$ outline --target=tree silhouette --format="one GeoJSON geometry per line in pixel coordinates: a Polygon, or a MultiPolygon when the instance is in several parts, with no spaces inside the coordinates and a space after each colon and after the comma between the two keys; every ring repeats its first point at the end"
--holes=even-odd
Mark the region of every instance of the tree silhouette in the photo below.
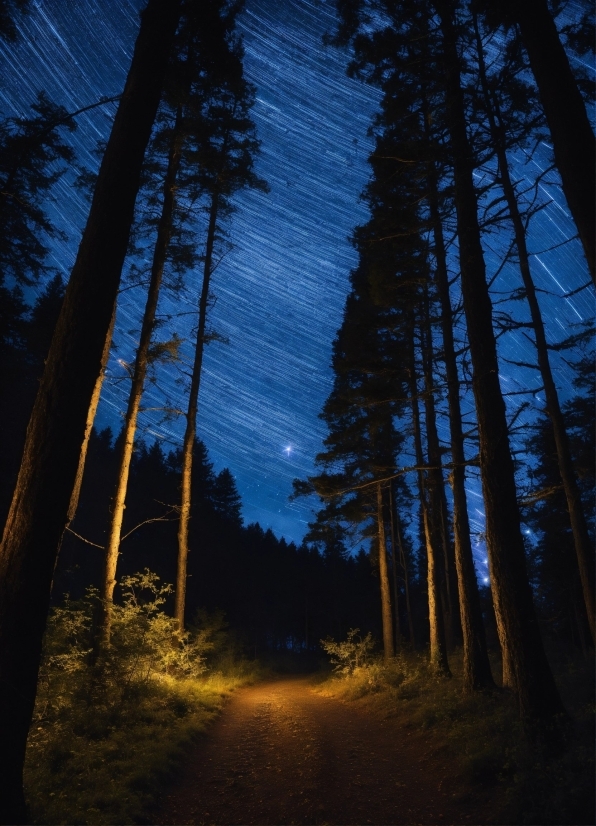
{"type": "Polygon", "coordinates": [[[551,135],[556,165],[561,176],[563,190],[570,210],[577,227],[592,278],[596,282],[596,209],[594,198],[596,187],[596,142],[582,96],[546,0],[529,0],[523,3],[484,0],[479,5],[485,8],[490,20],[507,25],[517,24],[537,85],[551,135]]]}
{"type": "Polygon", "coordinates": [[[487,548],[491,567],[492,589],[504,663],[504,684],[510,681],[518,696],[521,717],[530,732],[536,727],[546,730],[563,709],[545,653],[537,624],[527,572],[505,408],[498,379],[498,364],[492,320],[492,309],[486,281],[485,266],[477,215],[477,202],[473,179],[472,152],[467,133],[452,3],[445,0],[434,4],[441,21],[446,79],[446,108],[453,154],[455,189],[462,290],[473,369],[473,387],[479,431],[480,463],[486,518],[487,548]]]}
{"type": "MultiPolygon", "coordinates": [[[[176,582],[175,615],[180,629],[184,630],[187,576],[188,540],[191,503],[192,451],[196,436],[196,425],[204,348],[208,340],[207,317],[211,279],[216,263],[215,256],[221,222],[232,212],[231,198],[236,192],[249,187],[267,191],[267,185],[253,171],[254,160],[259,144],[255,136],[255,128],[250,116],[250,109],[254,101],[254,88],[244,79],[242,61],[243,54],[240,41],[229,33],[220,43],[213,41],[217,50],[213,58],[221,68],[220,84],[206,101],[198,94],[194,100],[195,108],[192,115],[198,122],[194,140],[187,147],[188,163],[195,163],[196,177],[206,199],[207,225],[202,283],[198,304],[198,322],[187,407],[182,454],[180,517],[178,537],[178,568],[176,582]]],[[[213,8],[225,18],[233,21],[238,10],[237,6],[222,7],[220,0],[214,0],[213,8]]]]}
{"type": "Polygon", "coordinates": [[[132,219],[143,156],[157,108],[169,53],[179,15],[179,3],[162,0],[150,0],[144,13],[129,74],[99,174],[90,213],[66,294],[29,424],[23,458],[0,549],[0,710],[4,732],[4,747],[0,755],[0,821],[22,823],[27,821],[22,785],[22,774],[27,734],[34,705],[38,667],[57,550],[67,520],[93,388],[97,378],[115,300],[132,219]]]}
{"type": "Polygon", "coordinates": [[[0,236],[0,285],[4,285],[7,279],[12,279],[18,283],[30,285],[38,279],[43,269],[48,249],[44,239],[48,240],[58,235],[43,207],[43,202],[73,159],[73,150],[63,139],[60,130],[75,131],[76,124],[63,107],[54,105],[41,91],[32,107],[34,115],[25,119],[7,118],[0,125],[0,222],[2,229],[0,236]]]}

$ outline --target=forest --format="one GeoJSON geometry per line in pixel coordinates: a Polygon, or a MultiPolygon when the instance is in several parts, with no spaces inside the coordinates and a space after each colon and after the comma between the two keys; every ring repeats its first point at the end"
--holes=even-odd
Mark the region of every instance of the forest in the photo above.
{"type": "MultiPolygon", "coordinates": [[[[209,354],[228,345],[228,295],[245,307],[245,327],[232,327],[240,350],[260,334],[258,292],[227,286],[244,220],[258,246],[263,216],[254,206],[270,201],[282,247],[288,211],[281,208],[258,113],[266,96],[249,77],[256,40],[245,44],[243,21],[261,8],[250,0],[149,0],[136,6],[123,88],[74,108],[54,101],[37,74],[33,99],[0,112],[0,509],[3,527],[0,560],[0,823],[464,823],[592,823],[594,815],[594,326],[596,162],[593,124],[595,16],[592,4],[575,0],[339,0],[314,6],[293,0],[284,12],[318,14],[317,49],[333,57],[370,108],[362,190],[355,194],[349,244],[333,341],[326,342],[324,376],[289,392],[318,398],[319,452],[291,466],[292,447],[284,447],[286,465],[297,469],[288,498],[309,523],[284,536],[269,519],[246,521],[245,455],[236,441],[210,439],[231,409],[235,421],[275,421],[274,362],[253,365],[271,376],[271,407],[260,410],[209,354]],[[263,707],[290,702],[295,689],[355,707],[354,714],[387,719],[396,749],[402,736],[423,737],[457,767],[433,813],[403,808],[398,787],[379,809],[321,801],[333,772],[316,754],[303,762],[316,777],[302,808],[251,809],[242,794],[228,811],[213,803],[168,803],[205,731],[252,690],[263,707]],[[63,193],[72,191],[84,218],[66,271],[63,193]],[[76,138],[89,112],[110,124],[83,152],[76,138]],[[233,388],[217,399],[217,380],[233,388]]],[[[0,0],[0,42],[10,61],[39,9],[30,0],[0,0]]],[[[293,353],[289,329],[296,319],[271,310],[280,359],[312,362],[318,349],[293,353]]],[[[312,323],[333,304],[323,261],[312,323]]],[[[311,192],[315,220],[333,225],[333,202],[321,213],[311,192]]],[[[106,18],[124,5],[111,0],[96,7],[106,18]]],[[[307,276],[287,292],[299,304],[307,276]]],[[[283,128],[275,150],[285,165],[283,128]]],[[[282,473],[269,484],[285,491],[282,473]]],[[[278,66],[270,84],[284,83],[278,66]]]]}

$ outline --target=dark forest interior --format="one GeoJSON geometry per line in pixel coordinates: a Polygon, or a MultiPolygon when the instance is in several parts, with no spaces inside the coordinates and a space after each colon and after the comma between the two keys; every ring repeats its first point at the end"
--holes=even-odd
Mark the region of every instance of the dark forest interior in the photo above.
{"type": "MultiPolygon", "coordinates": [[[[4,525],[0,561],[0,823],[238,822],[263,823],[592,823],[594,815],[594,291],[595,273],[594,8],[581,1],[339,0],[327,3],[207,0],[92,3],[98,22],[123,14],[133,35],[114,65],[100,69],[95,101],[68,107],[44,90],[42,64],[33,69],[26,103],[15,94],[17,68],[7,81],[0,130],[0,516],[4,525]],[[374,803],[356,788],[346,804],[344,759],[380,786],[374,803]],[[289,82],[298,84],[302,122],[270,102],[289,82]],[[268,738],[276,735],[280,776],[267,792],[268,738]],[[309,71],[336,87],[327,99],[308,100],[309,71]],[[228,754],[235,725],[239,765],[253,765],[253,789],[228,754]],[[379,750],[391,755],[380,773],[370,769],[379,750]],[[277,54],[276,70],[255,71],[268,54],[277,54]],[[308,21],[303,55],[292,37],[308,21]],[[310,131],[329,148],[313,153],[310,131]],[[116,77],[122,92],[106,93],[116,77]]],[[[0,38],[9,68],[60,18],[66,38],[71,19],[59,6],[0,0],[0,38]]],[[[63,93],[83,81],[61,77],[63,93]]]]}

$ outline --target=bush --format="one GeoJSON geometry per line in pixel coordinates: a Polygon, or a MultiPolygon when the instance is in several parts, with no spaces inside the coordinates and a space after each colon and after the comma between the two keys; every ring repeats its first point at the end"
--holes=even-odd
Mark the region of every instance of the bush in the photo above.
{"type": "Polygon", "coordinates": [[[336,642],[330,638],[320,641],[323,648],[330,657],[336,673],[345,676],[352,675],[356,669],[362,668],[370,662],[375,645],[370,632],[363,638],[359,636],[359,628],[348,630],[347,640],[342,642],[336,642]]]}
{"type": "Polygon", "coordinates": [[[97,590],[90,590],[84,599],[74,602],[67,600],[49,615],[35,711],[28,744],[25,777],[26,794],[34,823],[110,824],[138,822],[167,778],[175,772],[186,746],[206,727],[230,690],[253,677],[244,663],[239,663],[242,675],[209,671],[207,661],[229,647],[223,617],[202,615],[196,628],[179,635],[174,621],[163,612],[163,605],[172,588],[147,571],[121,580],[123,604],[114,606],[110,649],[98,658],[93,653],[93,624],[98,604],[97,590]]]}
{"type": "MultiPolygon", "coordinates": [[[[458,780],[453,789],[453,798],[461,800],[483,800],[487,808],[484,822],[503,824],[584,824],[594,822],[594,761],[593,664],[559,657],[555,673],[564,703],[575,725],[559,754],[543,753],[525,741],[514,694],[498,690],[465,694],[461,690],[462,658],[461,651],[449,656],[454,679],[439,678],[429,666],[427,656],[411,652],[394,658],[387,663],[372,659],[357,667],[336,668],[336,674],[315,689],[324,695],[365,702],[367,710],[373,708],[386,719],[394,718],[398,726],[421,732],[437,754],[448,755],[457,769],[458,780]]],[[[336,650],[348,658],[353,640],[334,644],[325,650],[339,659],[336,650]]],[[[501,662],[496,661],[492,666],[495,674],[501,662]]]]}

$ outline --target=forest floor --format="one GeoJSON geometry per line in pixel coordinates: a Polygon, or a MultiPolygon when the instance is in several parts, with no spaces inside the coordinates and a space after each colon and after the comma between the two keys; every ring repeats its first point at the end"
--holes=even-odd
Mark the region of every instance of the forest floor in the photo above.
{"type": "Polygon", "coordinates": [[[478,824],[490,822],[491,797],[497,790],[484,787],[466,790],[446,749],[437,748],[431,732],[409,727],[404,717],[388,716],[373,706],[323,696],[309,678],[286,678],[269,681],[237,690],[204,737],[190,753],[179,778],[162,799],[161,808],[153,813],[151,822],[161,824],[478,824]]]}

